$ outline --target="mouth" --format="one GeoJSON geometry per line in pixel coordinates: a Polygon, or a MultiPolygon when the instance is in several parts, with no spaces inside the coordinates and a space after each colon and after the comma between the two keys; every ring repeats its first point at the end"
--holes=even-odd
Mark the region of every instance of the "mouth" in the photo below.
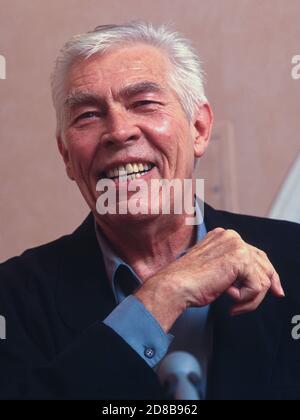
{"type": "Polygon", "coordinates": [[[118,165],[100,173],[100,178],[112,179],[113,180],[128,181],[143,177],[155,167],[154,163],[148,162],[132,162],[122,165],[118,165]]]}

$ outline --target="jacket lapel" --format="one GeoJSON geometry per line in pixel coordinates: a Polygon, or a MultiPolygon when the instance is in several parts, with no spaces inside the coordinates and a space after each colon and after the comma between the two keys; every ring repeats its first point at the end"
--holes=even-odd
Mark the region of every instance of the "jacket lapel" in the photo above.
{"type": "Polygon", "coordinates": [[[91,212],[88,217],[79,228],[64,241],[64,245],[60,255],[59,279],[57,293],[57,300],[60,313],[66,324],[71,328],[78,331],[83,329],[92,323],[98,320],[103,320],[116,306],[114,298],[106,273],[103,258],[97,240],[95,230],[93,216],[91,212]]]}

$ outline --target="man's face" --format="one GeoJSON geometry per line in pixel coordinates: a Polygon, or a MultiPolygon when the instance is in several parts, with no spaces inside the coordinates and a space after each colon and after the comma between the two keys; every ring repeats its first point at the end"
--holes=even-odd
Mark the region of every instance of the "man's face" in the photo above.
{"type": "MultiPolygon", "coordinates": [[[[144,172],[141,178],[150,183],[151,179],[188,179],[192,178],[195,157],[201,156],[204,152],[210,132],[211,120],[209,105],[203,107],[199,114],[201,118],[195,118],[192,122],[188,120],[176,95],[169,85],[170,64],[167,58],[157,49],[147,45],[139,44],[113,50],[101,56],[94,56],[87,60],[80,60],[74,63],[69,72],[66,90],[66,100],[62,133],[65,144],[59,139],[59,147],[65,161],[69,177],[75,180],[92,211],[96,213],[95,207],[98,196],[96,185],[100,178],[111,177],[118,174],[116,170],[122,166],[138,164],[139,169],[144,172]]],[[[116,180],[117,188],[120,183],[116,180]]]]}

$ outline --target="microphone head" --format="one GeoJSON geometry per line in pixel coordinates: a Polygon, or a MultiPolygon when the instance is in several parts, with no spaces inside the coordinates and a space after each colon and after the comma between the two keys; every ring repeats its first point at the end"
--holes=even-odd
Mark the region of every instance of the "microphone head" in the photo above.
{"type": "Polygon", "coordinates": [[[170,397],[173,399],[193,399],[198,400],[202,393],[201,387],[202,377],[202,370],[199,363],[195,357],[189,353],[181,351],[176,351],[167,355],[160,364],[158,368],[157,373],[161,382],[166,388],[170,397]]]}
{"type": "Polygon", "coordinates": [[[201,380],[202,376],[202,370],[199,363],[195,357],[191,354],[183,351],[177,351],[169,354],[164,358],[160,364],[158,369],[158,373],[159,377],[163,380],[170,374],[178,374],[187,376],[191,373],[196,374],[201,380]]]}

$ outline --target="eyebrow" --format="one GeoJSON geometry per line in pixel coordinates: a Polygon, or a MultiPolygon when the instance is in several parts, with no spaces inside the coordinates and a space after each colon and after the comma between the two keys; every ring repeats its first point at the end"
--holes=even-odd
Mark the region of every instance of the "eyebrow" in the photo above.
{"type": "Polygon", "coordinates": [[[142,93],[161,92],[163,91],[163,88],[158,84],[154,82],[146,81],[142,81],[140,82],[126,86],[120,91],[120,96],[129,97],[135,96],[142,93]]]}
{"type": "Polygon", "coordinates": [[[64,105],[71,108],[82,105],[93,105],[97,106],[101,105],[101,106],[105,105],[105,102],[102,97],[97,94],[93,93],[83,92],[75,92],[68,94],[64,102],[64,105]]]}
{"type": "MultiPolygon", "coordinates": [[[[99,95],[95,93],[83,92],[72,92],[68,94],[63,104],[71,108],[78,106],[87,105],[105,107],[107,106],[105,99],[99,95]]],[[[160,92],[164,90],[160,85],[154,82],[147,81],[143,81],[130,85],[126,86],[119,91],[119,96],[129,98],[143,93],[160,92]]]]}

